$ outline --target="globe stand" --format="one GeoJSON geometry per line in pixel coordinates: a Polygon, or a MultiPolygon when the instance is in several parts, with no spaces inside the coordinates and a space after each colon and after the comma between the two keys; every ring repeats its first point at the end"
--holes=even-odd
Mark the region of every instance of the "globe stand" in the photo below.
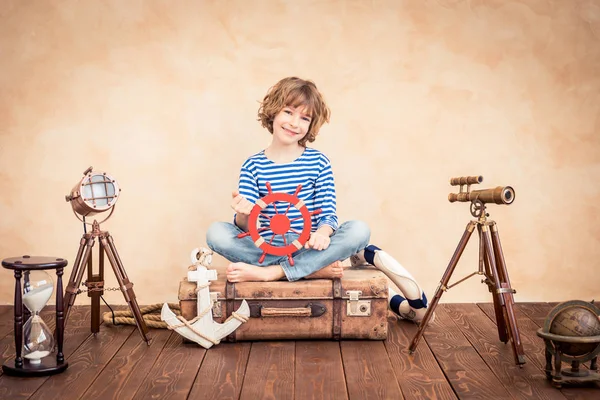
{"type": "Polygon", "coordinates": [[[444,274],[423,319],[420,323],[417,331],[409,347],[409,354],[413,353],[428,324],[441,297],[444,292],[475,275],[485,276],[482,282],[488,285],[489,290],[492,294],[499,338],[504,343],[511,341],[515,363],[520,366],[525,363],[525,356],[513,308],[514,300],[513,295],[516,291],[511,288],[508,272],[502,250],[496,222],[487,219],[485,204],[479,200],[472,200],[470,210],[472,215],[479,218],[469,222],[444,274]],[[451,285],[448,284],[454,270],[473,232],[477,226],[479,237],[479,269],[462,279],[451,285]]]}
{"type": "Polygon", "coordinates": [[[598,370],[597,357],[600,352],[600,335],[588,336],[582,336],[589,332],[600,333],[600,323],[597,319],[600,314],[600,310],[592,304],[583,301],[575,300],[562,303],[555,307],[547,317],[543,328],[538,329],[537,335],[544,339],[546,364],[545,371],[547,379],[552,381],[553,386],[560,388],[564,385],[571,385],[600,384],[600,374],[598,370]],[[571,362],[571,369],[562,370],[562,362],[571,362]],[[589,370],[580,368],[581,364],[590,360],[589,370]],[[578,336],[570,336],[552,333],[553,330],[562,333],[571,333],[578,336]],[[566,310],[570,315],[563,314],[566,310]],[[587,320],[587,325],[583,320],[587,320]]]}
{"type": "Polygon", "coordinates": [[[124,297],[134,317],[137,328],[143,339],[149,345],[151,340],[148,334],[148,329],[141,312],[133,288],[133,283],[130,282],[116,249],[112,236],[106,231],[101,231],[98,222],[94,220],[91,233],[85,233],[81,239],[80,244],[69,282],[65,290],[64,301],[65,325],[71,309],[74,304],[77,295],[82,291],[78,289],[81,283],[87,265],[88,278],[85,284],[88,289],[88,296],[92,298],[91,305],[91,331],[95,334],[99,332],[100,320],[100,297],[104,292],[104,253],[106,253],[124,297]],[[100,240],[99,263],[99,274],[93,274],[91,257],[96,238],[100,240]]]}

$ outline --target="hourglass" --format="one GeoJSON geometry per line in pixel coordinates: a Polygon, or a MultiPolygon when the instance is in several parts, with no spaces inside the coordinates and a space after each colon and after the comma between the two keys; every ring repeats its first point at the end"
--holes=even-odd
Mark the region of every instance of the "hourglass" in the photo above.
{"type": "Polygon", "coordinates": [[[15,356],[14,360],[7,360],[2,366],[3,372],[8,375],[23,376],[43,376],[63,372],[68,366],[63,353],[64,325],[62,271],[67,265],[67,260],[54,257],[35,257],[25,256],[5,259],[1,262],[3,267],[14,271],[15,283],[14,308],[14,316],[15,356]],[[39,315],[51,297],[54,290],[52,276],[44,270],[56,270],[56,315],[55,342],[52,332],[39,315]],[[23,310],[29,311],[30,316],[23,325],[23,310]],[[55,350],[56,343],[56,357],[49,357],[55,350]]]}
{"type": "Polygon", "coordinates": [[[24,358],[29,360],[30,363],[36,365],[41,363],[41,359],[47,356],[53,351],[54,345],[54,338],[50,330],[40,316],[40,312],[45,306],[49,300],[53,292],[53,281],[51,277],[47,272],[41,270],[39,271],[29,271],[25,272],[22,301],[24,306],[29,310],[31,316],[25,323],[23,327],[23,347],[22,354],[24,358]]]}

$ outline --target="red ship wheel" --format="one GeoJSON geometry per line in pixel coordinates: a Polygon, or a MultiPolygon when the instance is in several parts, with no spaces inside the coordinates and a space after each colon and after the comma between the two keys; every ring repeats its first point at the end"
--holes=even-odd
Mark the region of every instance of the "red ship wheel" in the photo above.
{"type": "Polygon", "coordinates": [[[263,250],[263,254],[259,257],[259,264],[264,261],[266,254],[281,256],[287,255],[290,265],[295,265],[291,255],[296,251],[302,248],[309,239],[312,225],[311,216],[321,213],[321,209],[316,210],[311,213],[308,210],[305,203],[297,197],[303,185],[299,185],[293,195],[285,193],[273,193],[269,181],[266,185],[268,190],[268,194],[262,198],[257,200],[249,216],[248,225],[249,231],[236,235],[239,239],[250,235],[257,247],[263,250]],[[301,212],[301,216],[290,220],[286,215],[292,205],[301,212]],[[303,230],[299,232],[291,227],[291,222],[301,218],[304,220],[303,230]],[[269,227],[257,228],[257,220],[259,215],[269,219],[269,227]],[[275,209],[275,215],[271,218],[261,212],[272,202],[275,209]],[[288,202],[289,204],[283,213],[279,213],[275,205],[275,201],[288,202]],[[299,237],[291,243],[287,244],[285,234],[290,231],[300,235],[299,237]],[[266,230],[270,230],[274,233],[268,243],[261,237],[259,233],[266,230]],[[279,247],[271,244],[277,235],[281,235],[283,238],[284,246],[279,247]]]}

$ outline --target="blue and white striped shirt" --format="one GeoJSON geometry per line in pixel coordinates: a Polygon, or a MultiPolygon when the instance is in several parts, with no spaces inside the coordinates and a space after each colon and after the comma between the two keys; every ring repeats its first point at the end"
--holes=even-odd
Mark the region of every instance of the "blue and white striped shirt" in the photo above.
{"type": "MultiPolygon", "coordinates": [[[[281,164],[274,163],[265,156],[264,150],[248,158],[241,167],[239,182],[239,193],[252,203],[269,194],[266,183],[270,183],[272,193],[287,193],[293,195],[298,185],[302,185],[297,197],[305,203],[309,213],[321,208],[322,213],[312,216],[312,232],[324,225],[329,225],[335,231],[338,227],[338,219],[336,213],[336,197],[333,173],[329,159],[321,152],[312,148],[306,148],[302,155],[292,162],[281,164]]],[[[279,201],[268,205],[261,212],[259,216],[259,226],[269,228],[269,219],[277,213],[284,214],[290,203],[279,201]]],[[[303,227],[303,222],[300,211],[292,205],[286,214],[291,222],[291,231],[299,234],[303,227]]],[[[259,233],[268,241],[274,234],[269,230],[264,230],[259,233]]],[[[276,237],[274,242],[280,242],[276,237]]]]}

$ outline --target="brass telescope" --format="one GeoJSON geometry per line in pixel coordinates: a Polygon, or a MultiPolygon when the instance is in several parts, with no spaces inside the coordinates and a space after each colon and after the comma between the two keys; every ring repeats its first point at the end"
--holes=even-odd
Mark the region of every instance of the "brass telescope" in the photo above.
{"type": "Polygon", "coordinates": [[[511,343],[514,357],[515,364],[521,366],[526,362],[524,350],[514,310],[514,290],[511,285],[496,222],[488,219],[489,215],[486,211],[486,203],[505,204],[511,204],[515,198],[515,193],[513,188],[509,186],[499,186],[495,188],[471,191],[471,185],[483,182],[483,176],[463,176],[451,178],[449,183],[453,186],[460,186],[459,193],[450,193],[447,199],[451,202],[471,202],[470,211],[472,216],[476,218],[468,223],[457,247],[440,282],[414,337],[409,347],[409,354],[413,353],[432,317],[435,309],[443,293],[471,277],[478,275],[485,277],[481,282],[486,284],[492,296],[499,340],[504,343],[511,343]],[[450,285],[450,279],[474,230],[477,231],[479,242],[478,270],[450,285]]]}
{"type": "Polygon", "coordinates": [[[460,190],[459,193],[450,193],[447,199],[451,202],[471,202],[478,200],[482,203],[489,203],[510,205],[514,201],[515,197],[515,190],[510,186],[499,186],[495,188],[476,190],[470,190],[470,184],[480,184],[483,180],[483,176],[465,176],[461,177],[455,177],[450,179],[450,184],[454,186],[460,186],[460,190]],[[467,185],[466,191],[463,191],[463,185],[467,185]]]}

